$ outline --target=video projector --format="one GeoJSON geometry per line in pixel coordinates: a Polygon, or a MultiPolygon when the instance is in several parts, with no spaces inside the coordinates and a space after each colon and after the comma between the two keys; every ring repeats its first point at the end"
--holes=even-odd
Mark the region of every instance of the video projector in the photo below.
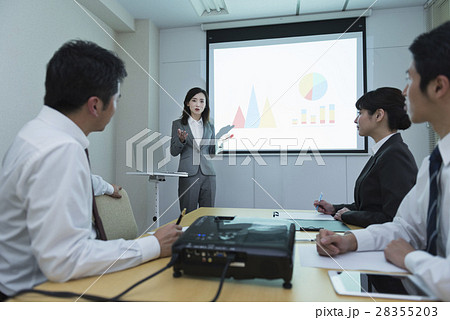
{"type": "Polygon", "coordinates": [[[178,255],[174,265],[173,277],[180,277],[183,273],[191,275],[221,277],[228,258],[232,259],[225,277],[239,279],[250,279],[254,278],[273,279],[283,278],[284,282],[283,288],[292,288],[291,282],[293,269],[293,250],[295,239],[295,228],[294,223],[284,220],[257,218],[229,217],[214,216],[203,216],[196,220],[173,245],[172,249],[173,255],[178,255]]]}

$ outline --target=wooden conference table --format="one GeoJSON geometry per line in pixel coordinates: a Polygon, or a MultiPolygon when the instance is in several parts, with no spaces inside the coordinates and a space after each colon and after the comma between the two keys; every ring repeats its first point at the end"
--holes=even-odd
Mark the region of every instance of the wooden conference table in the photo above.
{"type": "MultiPolygon", "coordinates": [[[[282,301],[286,302],[295,301],[313,302],[328,301],[332,302],[349,301],[357,302],[374,301],[369,298],[350,296],[343,296],[336,294],[329,279],[326,269],[302,267],[299,260],[299,246],[306,245],[315,245],[315,243],[296,242],[294,249],[294,268],[292,282],[292,289],[283,289],[283,279],[268,280],[262,279],[236,280],[232,278],[225,280],[220,296],[218,301],[248,302],[255,301],[282,301]]],[[[183,275],[179,278],[172,277],[172,267],[138,286],[124,296],[122,300],[133,301],[194,301],[201,302],[210,301],[216,294],[219,284],[219,278],[213,278],[183,275]]],[[[169,258],[163,258],[148,262],[136,267],[125,270],[104,275],[100,277],[95,276],[61,283],[48,282],[38,285],[35,289],[51,291],[68,291],[108,297],[112,297],[120,293],[135,283],[167,265],[169,258]]],[[[212,208],[200,208],[185,216],[181,222],[181,226],[188,226],[199,217],[207,215],[220,216],[263,217],[272,217],[273,210],[265,209],[212,208]]],[[[62,299],[29,293],[8,301],[74,301],[75,299],[62,299]]],[[[309,234],[302,232],[296,238],[315,237],[316,231],[309,234]]],[[[396,301],[387,299],[377,299],[377,301],[396,301]]]]}

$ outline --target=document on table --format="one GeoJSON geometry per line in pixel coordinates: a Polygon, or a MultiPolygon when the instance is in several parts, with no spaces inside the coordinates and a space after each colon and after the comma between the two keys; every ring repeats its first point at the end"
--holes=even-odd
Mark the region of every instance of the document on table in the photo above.
{"type": "Polygon", "coordinates": [[[330,258],[331,257],[320,256],[317,252],[316,245],[311,245],[301,245],[299,248],[299,257],[301,265],[305,267],[313,267],[331,269],[356,270],[370,270],[370,271],[407,273],[407,271],[396,266],[386,261],[383,251],[354,252],[350,252],[330,258]]]}
{"type": "MultiPolygon", "coordinates": [[[[155,233],[155,231],[150,231],[145,234],[151,235],[154,235],[155,233]]],[[[190,227],[188,226],[184,226],[186,227],[182,227],[182,231],[184,232],[190,227]]]]}
{"type": "Polygon", "coordinates": [[[273,211],[273,217],[276,218],[286,219],[305,220],[334,220],[333,216],[317,212],[318,211],[310,210],[306,211],[301,212],[278,211],[273,211]]]}

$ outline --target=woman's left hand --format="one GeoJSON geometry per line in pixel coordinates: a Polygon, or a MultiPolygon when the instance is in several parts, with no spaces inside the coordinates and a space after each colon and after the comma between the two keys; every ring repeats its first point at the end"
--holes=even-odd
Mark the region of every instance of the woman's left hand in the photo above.
{"type": "Polygon", "coordinates": [[[343,213],[350,211],[348,208],[345,207],[337,211],[335,215],[334,214],[334,219],[341,221],[342,221],[342,218],[341,217],[343,213]]]}

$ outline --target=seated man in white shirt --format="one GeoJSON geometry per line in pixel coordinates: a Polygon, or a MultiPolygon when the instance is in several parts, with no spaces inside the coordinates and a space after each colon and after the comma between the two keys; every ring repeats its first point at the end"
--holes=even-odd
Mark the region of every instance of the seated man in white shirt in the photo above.
{"type": "Polygon", "coordinates": [[[126,75],[124,64],[115,54],[102,48],[91,42],[71,41],[62,46],[49,61],[46,74],[44,106],[38,116],[22,128],[3,159],[0,177],[0,298],[4,299],[22,290],[29,289],[48,280],[62,282],[72,279],[112,272],[135,266],[155,258],[169,256],[173,242],[182,234],[181,227],[174,224],[168,225],[158,230],[154,235],[131,241],[122,239],[106,241],[96,239],[96,231],[92,224],[93,208],[93,195],[90,168],[87,153],[89,142],[87,137],[91,132],[104,130],[114,113],[120,93],[120,83],[126,75]]]}
{"type": "Polygon", "coordinates": [[[450,301],[450,240],[449,236],[450,224],[450,31],[450,21],[439,27],[418,37],[409,48],[413,56],[413,61],[408,70],[409,81],[404,92],[409,100],[408,109],[413,123],[429,122],[441,139],[431,157],[424,160],[418,174],[416,184],[405,197],[399,207],[393,222],[370,226],[366,229],[353,231],[341,236],[327,230],[321,230],[316,240],[319,254],[332,256],[350,251],[384,250],[386,259],[397,266],[406,269],[421,279],[440,300],[450,301]],[[437,150],[440,152],[442,163],[433,164],[439,158],[437,150]],[[429,176],[430,171],[436,173],[429,176]]]}

